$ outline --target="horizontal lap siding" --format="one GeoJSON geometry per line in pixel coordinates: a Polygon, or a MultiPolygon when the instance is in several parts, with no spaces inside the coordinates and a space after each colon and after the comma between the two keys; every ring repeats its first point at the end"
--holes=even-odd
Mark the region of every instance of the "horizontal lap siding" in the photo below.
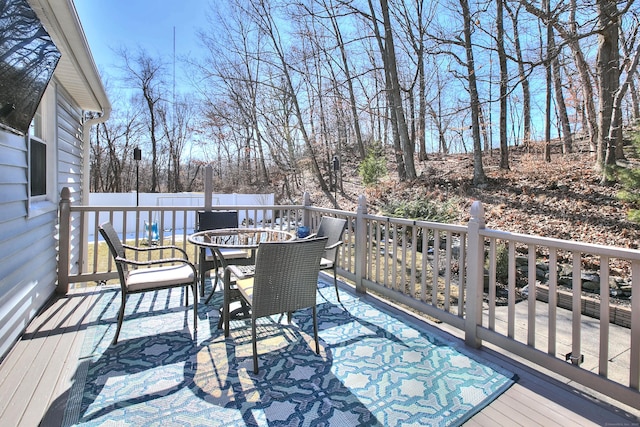
{"type": "Polygon", "coordinates": [[[72,105],[65,96],[63,91],[59,89],[58,104],[57,102],[58,112],[58,189],[57,193],[59,194],[63,187],[69,187],[72,191],[72,198],[75,193],[78,201],[80,199],[82,182],[82,159],[83,155],[82,132],[80,123],[82,115],[82,111],[72,105]]]}
{"type": "MultiPolygon", "coordinates": [[[[4,356],[24,330],[30,321],[55,291],[57,276],[57,212],[53,210],[39,215],[28,216],[27,144],[24,137],[0,131],[0,358],[4,356]]],[[[57,154],[57,174],[52,202],[58,205],[60,189],[65,186],[70,187],[75,200],[80,200],[82,167],[82,149],[80,120],[82,112],[71,104],[68,97],[58,86],[57,97],[57,154]]]]}
{"type": "Polygon", "coordinates": [[[56,216],[54,212],[31,218],[27,217],[27,188],[28,182],[27,145],[25,137],[0,130],[0,356],[4,355],[42,305],[47,301],[55,287],[56,258],[54,237],[56,216]]]}
{"type": "Polygon", "coordinates": [[[0,129],[0,208],[0,223],[8,220],[26,215],[27,185],[27,144],[24,136],[20,136],[0,129]],[[14,203],[22,204],[22,209],[18,210],[14,207],[8,212],[3,212],[6,206],[14,203]]]}
{"type": "MultiPolygon", "coordinates": [[[[80,204],[82,197],[83,150],[81,121],[82,117],[82,111],[73,105],[64,91],[59,90],[57,106],[58,110],[57,122],[58,128],[58,195],[64,186],[69,188],[72,204],[80,204]]],[[[70,273],[78,273],[80,259],[77,239],[71,239],[70,258],[70,273]]],[[[71,230],[79,229],[79,216],[72,216],[71,223],[71,230]]],[[[72,236],[77,234],[72,232],[72,236]]]]}

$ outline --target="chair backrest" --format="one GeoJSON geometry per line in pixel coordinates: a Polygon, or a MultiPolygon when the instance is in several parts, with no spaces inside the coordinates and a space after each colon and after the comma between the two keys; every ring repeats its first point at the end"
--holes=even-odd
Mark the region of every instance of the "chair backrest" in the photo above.
{"type": "Polygon", "coordinates": [[[266,242],[260,244],[257,251],[252,304],[252,315],[257,318],[270,315],[293,311],[303,308],[315,306],[316,302],[317,285],[321,259],[327,242],[327,238],[308,239],[279,242],[266,242]]]}
{"type": "Polygon", "coordinates": [[[125,250],[117,233],[110,222],[106,222],[99,226],[99,231],[107,244],[116,264],[118,271],[122,288],[126,285],[125,281],[128,274],[128,266],[124,263],[118,262],[117,257],[126,258],[125,250]]]}
{"type": "Polygon", "coordinates": [[[198,222],[197,231],[211,230],[227,228],[238,228],[238,211],[198,211],[198,222]]]}
{"type": "MultiPolygon", "coordinates": [[[[341,240],[343,234],[346,227],[347,222],[345,219],[323,216],[321,219],[319,227],[316,234],[317,237],[328,237],[327,246],[330,246],[341,240]]],[[[338,248],[336,248],[326,251],[324,257],[331,260],[335,260],[335,255],[338,248]]]]}

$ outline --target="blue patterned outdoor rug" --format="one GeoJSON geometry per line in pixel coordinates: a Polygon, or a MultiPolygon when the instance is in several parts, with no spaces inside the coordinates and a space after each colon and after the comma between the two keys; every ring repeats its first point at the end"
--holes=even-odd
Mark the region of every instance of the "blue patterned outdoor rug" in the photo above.
{"type": "Polygon", "coordinates": [[[207,305],[199,304],[199,328],[196,342],[192,338],[193,311],[184,309],[184,293],[177,289],[130,296],[118,345],[111,346],[120,299],[119,291],[106,287],[98,297],[86,335],[62,425],[197,426],[403,426],[461,425],[515,382],[512,374],[466,355],[463,346],[443,339],[393,317],[383,308],[368,303],[345,291],[341,291],[342,303],[337,303],[333,286],[321,280],[318,301],[320,356],[315,353],[310,310],[295,312],[292,326],[277,317],[264,319],[258,327],[259,375],[252,372],[250,321],[232,321],[228,340],[217,327],[221,292],[207,305]]]}

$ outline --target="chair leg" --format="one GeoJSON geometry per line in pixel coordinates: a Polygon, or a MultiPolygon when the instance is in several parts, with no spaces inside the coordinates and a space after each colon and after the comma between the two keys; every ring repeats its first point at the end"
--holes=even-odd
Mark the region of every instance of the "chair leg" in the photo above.
{"type": "Polygon", "coordinates": [[[200,277],[200,297],[204,297],[205,283],[205,279],[206,275],[205,266],[206,257],[205,250],[201,248],[200,250],[199,263],[199,269],[198,273],[200,277]]]}
{"type": "Polygon", "coordinates": [[[194,279],[194,283],[192,284],[192,288],[194,295],[194,306],[193,311],[194,309],[194,332],[198,331],[197,330],[197,326],[198,316],[197,312],[198,308],[197,293],[197,283],[194,279]]]}
{"type": "Polygon", "coordinates": [[[223,309],[222,318],[224,325],[224,336],[227,337],[229,336],[229,320],[230,312],[229,314],[230,308],[230,288],[229,284],[230,276],[230,272],[227,270],[225,270],[225,274],[223,300],[223,309]]]}
{"type": "Polygon", "coordinates": [[[199,288],[201,289],[199,291],[201,299],[203,296],[204,298],[205,280],[205,272],[203,268],[201,267],[199,272],[200,280],[199,279],[200,284],[199,288]]]}
{"type": "Polygon", "coordinates": [[[214,260],[214,265],[212,270],[209,270],[214,272],[214,277],[211,278],[212,282],[212,288],[211,293],[210,293],[205,301],[205,304],[208,304],[211,299],[214,295],[215,292],[217,288],[218,282],[220,280],[219,275],[219,268],[217,262],[217,260],[214,260]]]}
{"type": "Polygon", "coordinates": [[[216,281],[213,285],[211,292],[206,299],[204,303],[207,304],[208,304],[211,299],[214,295],[217,285],[217,280],[218,276],[216,271],[216,281]]]}
{"type": "Polygon", "coordinates": [[[118,338],[121,330],[124,315],[127,296],[125,292],[121,292],[122,297],[121,306],[119,310],[117,322],[117,328],[114,337],[112,341],[112,345],[118,344],[117,343],[118,338]]]}
{"type": "Polygon", "coordinates": [[[318,332],[317,319],[316,308],[314,305],[312,308],[313,323],[314,333],[314,337],[316,349],[316,354],[319,354],[319,347],[318,332]]]}
{"type": "Polygon", "coordinates": [[[334,285],[336,292],[337,297],[337,301],[340,302],[340,298],[338,290],[337,277],[337,275],[335,267],[333,269],[334,275],[333,273],[334,279],[334,285]]]}
{"type": "Polygon", "coordinates": [[[257,350],[256,329],[256,319],[252,317],[252,339],[253,357],[253,361],[254,369],[253,370],[254,374],[258,374],[259,371],[258,366],[257,350]]]}

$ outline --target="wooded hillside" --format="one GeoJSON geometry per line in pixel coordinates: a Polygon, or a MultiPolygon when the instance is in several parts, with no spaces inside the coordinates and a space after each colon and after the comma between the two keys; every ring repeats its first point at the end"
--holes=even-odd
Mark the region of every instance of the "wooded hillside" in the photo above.
{"type": "MultiPolygon", "coordinates": [[[[416,164],[421,173],[417,180],[409,183],[400,182],[390,174],[374,187],[365,188],[353,164],[347,163],[342,170],[344,193],[338,192],[338,204],[341,209],[355,210],[358,196],[365,193],[371,213],[383,213],[389,203],[399,200],[429,199],[441,204],[453,201],[456,208],[457,223],[467,224],[471,202],[479,199],[484,206],[488,227],[507,231],[632,248],[640,247],[640,225],[626,219],[630,206],[615,197],[621,189],[620,183],[601,185],[601,176],[593,166],[593,153],[582,149],[570,154],[562,154],[559,144],[553,144],[550,163],[544,160],[544,146],[510,148],[511,170],[500,170],[498,152],[484,156],[484,165],[488,180],[487,185],[481,188],[472,185],[473,161],[471,154],[432,156],[426,161],[416,164]]],[[[314,204],[333,207],[332,202],[319,191],[309,190],[314,204]]],[[[637,159],[630,153],[625,164],[638,167],[637,159]]]]}

